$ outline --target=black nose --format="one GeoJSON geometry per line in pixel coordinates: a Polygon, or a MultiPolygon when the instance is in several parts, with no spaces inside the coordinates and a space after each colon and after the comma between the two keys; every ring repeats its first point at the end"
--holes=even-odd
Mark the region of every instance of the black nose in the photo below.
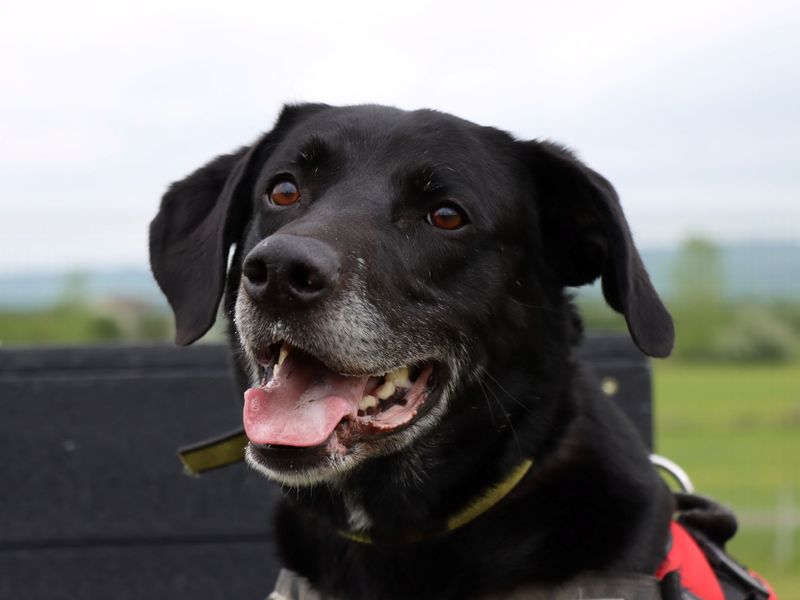
{"type": "Polygon", "coordinates": [[[242,269],[244,289],[254,301],[283,304],[300,308],[322,298],[332,291],[338,281],[340,265],[336,252],[325,243],[317,239],[286,234],[276,234],[259,243],[245,258],[242,269]]]}

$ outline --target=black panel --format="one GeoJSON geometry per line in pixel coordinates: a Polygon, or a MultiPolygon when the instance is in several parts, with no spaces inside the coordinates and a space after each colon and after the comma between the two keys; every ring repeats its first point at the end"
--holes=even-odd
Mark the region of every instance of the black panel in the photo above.
{"type": "Polygon", "coordinates": [[[613,400],[634,423],[648,448],[653,449],[653,425],[651,368],[647,359],[628,337],[608,335],[589,338],[578,353],[579,358],[607,392],[606,396],[613,400]]]}
{"type": "Polygon", "coordinates": [[[35,550],[0,551],[0,598],[11,600],[84,600],[96,598],[106,600],[195,600],[208,599],[263,600],[273,588],[277,573],[277,563],[270,545],[265,543],[196,543],[184,544],[73,548],[46,548],[35,550]]]}
{"type": "MultiPolygon", "coordinates": [[[[174,451],[178,446],[202,440],[241,426],[241,402],[231,380],[224,348],[215,345],[180,349],[163,346],[102,348],[1,349],[0,359],[0,598],[30,599],[84,598],[262,598],[270,591],[278,566],[270,540],[270,514],[279,492],[276,487],[239,464],[195,479],[183,475],[174,451]]],[[[649,366],[641,353],[625,338],[604,337],[591,340],[579,353],[599,379],[609,378],[605,386],[650,443],[652,436],[649,366]]]]}
{"type": "Polygon", "coordinates": [[[223,349],[130,348],[103,349],[15,352],[0,352],[0,404],[0,454],[3,458],[0,485],[4,491],[3,510],[0,519],[0,547],[20,541],[79,539],[200,536],[221,534],[266,532],[274,486],[241,465],[197,479],[184,476],[175,454],[176,446],[241,425],[241,407],[229,378],[223,349]],[[26,363],[20,372],[12,371],[14,363],[26,363]],[[37,353],[43,367],[34,368],[37,353]],[[192,367],[192,354],[198,358],[198,367],[192,367]]]}

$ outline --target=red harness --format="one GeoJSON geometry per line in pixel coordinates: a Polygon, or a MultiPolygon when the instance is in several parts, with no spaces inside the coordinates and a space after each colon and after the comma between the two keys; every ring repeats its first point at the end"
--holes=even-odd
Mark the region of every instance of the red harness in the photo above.
{"type": "MultiPolygon", "coordinates": [[[[671,527],[672,544],[668,555],[655,574],[658,579],[663,579],[667,574],[675,571],[679,572],[682,586],[703,600],[726,600],[720,583],[705,554],[698,544],[682,525],[673,520],[671,527]]],[[[762,583],[770,592],[769,600],[777,600],[777,596],[763,579],[755,573],[750,571],[751,575],[762,583]]]]}

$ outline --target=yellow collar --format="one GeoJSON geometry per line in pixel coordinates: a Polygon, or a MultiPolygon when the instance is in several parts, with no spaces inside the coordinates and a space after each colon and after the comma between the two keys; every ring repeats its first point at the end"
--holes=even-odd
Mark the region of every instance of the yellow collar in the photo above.
{"type": "Polygon", "coordinates": [[[186,473],[193,476],[197,476],[211,470],[227,466],[244,460],[245,449],[249,440],[242,429],[238,429],[229,433],[208,440],[183,447],[178,449],[178,455],[186,473]]]}
{"type": "MultiPolygon", "coordinates": [[[[244,450],[248,440],[242,430],[237,430],[228,434],[179,449],[179,456],[188,474],[196,475],[241,461],[244,457],[244,450]]],[[[459,528],[475,519],[493,507],[509,494],[529,471],[533,464],[533,459],[526,459],[512,470],[503,480],[487,489],[484,493],[448,519],[444,529],[433,534],[411,531],[404,536],[405,542],[417,542],[426,538],[444,534],[459,528]]],[[[366,544],[372,544],[373,540],[367,532],[339,530],[339,535],[350,540],[366,544]]]]}
{"type": "MultiPolygon", "coordinates": [[[[533,464],[533,459],[527,459],[518,465],[500,482],[492,486],[479,497],[470,503],[447,520],[446,526],[443,530],[428,535],[415,531],[410,531],[404,537],[404,541],[412,543],[420,541],[426,538],[444,534],[459,528],[475,519],[493,507],[511,492],[529,471],[533,464]]],[[[365,544],[370,544],[374,543],[371,536],[367,532],[339,530],[339,535],[349,540],[365,544]]]]}

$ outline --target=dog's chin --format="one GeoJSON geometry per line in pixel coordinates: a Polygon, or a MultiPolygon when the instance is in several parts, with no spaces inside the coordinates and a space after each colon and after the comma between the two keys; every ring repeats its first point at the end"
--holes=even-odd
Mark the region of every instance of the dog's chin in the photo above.
{"type": "Polygon", "coordinates": [[[301,486],[337,480],[366,460],[402,450],[437,423],[444,412],[452,371],[440,363],[423,359],[412,365],[397,367],[383,374],[338,373],[313,355],[281,341],[259,349],[255,359],[263,375],[258,384],[246,391],[243,419],[249,442],[246,452],[246,462],[257,471],[285,485],[301,486]]]}

